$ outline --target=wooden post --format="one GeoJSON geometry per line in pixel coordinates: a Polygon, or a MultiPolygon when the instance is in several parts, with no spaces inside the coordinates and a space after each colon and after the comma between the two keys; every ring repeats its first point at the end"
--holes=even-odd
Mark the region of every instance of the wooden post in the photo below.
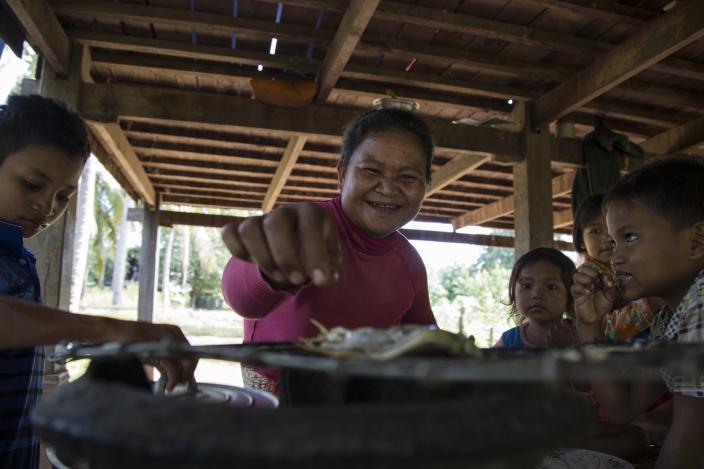
{"type": "MultiPolygon", "coordinates": [[[[32,251],[37,259],[37,269],[41,285],[44,304],[66,310],[69,308],[71,275],[73,264],[73,246],[74,242],[77,198],[73,197],[64,215],[52,225],[34,237],[26,241],[26,247],[32,251]]],[[[41,95],[62,101],[72,108],[78,110],[81,96],[80,62],[82,54],[79,47],[74,47],[71,53],[70,72],[66,77],[59,76],[44,59],[39,90],[41,95]]],[[[46,393],[68,381],[68,373],[64,365],[46,361],[43,383],[43,392],[46,393]]],[[[40,468],[51,468],[51,466],[45,456],[45,451],[43,447],[40,453],[40,468]]],[[[46,347],[47,356],[53,352],[53,347],[46,347]]]]}
{"type": "Polygon", "coordinates": [[[159,235],[159,208],[153,210],[143,210],[142,237],[139,271],[138,320],[146,322],[153,322],[157,283],[159,235]]]}
{"type": "Polygon", "coordinates": [[[533,131],[530,119],[530,108],[523,103],[519,104],[525,107],[519,111],[523,116],[523,146],[524,160],[514,164],[513,171],[514,179],[513,183],[515,203],[514,213],[515,235],[515,253],[516,259],[530,250],[542,246],[553,247],[553,225],[551,164],[552,154],[555,150],[552,144],[553,140],[546,125],[538,131],[533,131]]]}

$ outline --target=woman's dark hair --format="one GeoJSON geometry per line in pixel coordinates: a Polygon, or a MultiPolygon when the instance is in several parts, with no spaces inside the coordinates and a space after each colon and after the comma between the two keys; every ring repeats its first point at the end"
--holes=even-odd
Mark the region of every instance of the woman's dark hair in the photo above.
{"type": "Polygon", "coordinates": [[[639,202],[650,210],[669,221],[675,230],[687,228],[704,221],[704,161],[700,158],[692,156],[675,155],[656,158],[624,176],[614,185],[604,197],[603,205],[607,210],[611,204],[639,202]]]}
{"type": "Polygon", "coordinates": [[[602,210],[603,194],[593,194],[584,199],[578,208],[574,216],[573,233],[573,246],[578,253],[587,252],[584,243],[583,233],[586,227],[596,219],[600,215],[602,215],[602,210]]]}
{"type": "Polygon", "coordinates": [[[55,100],[38,95],[10,95],[5,105],[0,106],[0,166],[7,156],[20,150],[29,145],[48,145],[58,148],[69,158],[80,158],[84,160],[90,155],[90,145],[87,132],[81,117],[78,113],[67,108],[65,104],[55,100]]]}
{"type": "Polygon", "coordinates": [[[379,109],[365,112],[347,124],[343,137],[341,156],[343,165],[347,169],[351,157],[358,147],[368,137],[381,131],[404,131],[417,137],[426,157],[426,183],[431,181],[431,168],[434,146],[430,130],[426,122],[420,117],[414,113],[395,109],[379,109]]]}
{"type": "Polygon", "coordinates": [[[567,292],[567,299],[566,312],[571,318],[574,314],[574,301],[570,291],[573,281],[573,276],[576,270],[574,262],[569,258],[557,249],[545,247],[540,247],[530,251],[519,258],[514,265],[511,274],[509,282],[509,304],[512,317],[517,318],[519,314],[516,308],[516,296],[515,291],[517,282],[520,274],[523,269],[539,262],[544,261],[554,265],[560,269],[561,277],[567,292]]]}

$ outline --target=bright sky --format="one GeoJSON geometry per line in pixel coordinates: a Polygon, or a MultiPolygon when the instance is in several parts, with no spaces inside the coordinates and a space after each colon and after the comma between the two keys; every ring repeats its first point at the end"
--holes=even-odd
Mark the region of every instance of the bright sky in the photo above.
{"type": "MultiPolygon", "coordinates": [[[[443,243],[424,241],[411,241],[422,257],[427,269],[430,271],[454,264],[472,265],[483,251],[483,247],[454,243],[443,243]]],[[[5,48],[0,59],[0,103],[5,103],[8,95],[19,79],[26,73],[28,66],[24,61],[16,57],[9,49],[5,48]]],[[[433,223],[411,222],[407,228],[452,232],[452,227],[448,224],[439,224],[433,223]]],[[[487,233],[482,228],[475,228],[467,230],[460,230],[460,232],[487,233]]],[[[102,174],[109,180],[113,181],[108,172],[98,163],[102,174]]]]}

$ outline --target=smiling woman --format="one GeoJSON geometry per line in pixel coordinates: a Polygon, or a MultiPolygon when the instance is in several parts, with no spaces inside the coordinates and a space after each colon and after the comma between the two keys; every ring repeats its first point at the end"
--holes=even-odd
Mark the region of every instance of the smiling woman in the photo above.
{"type": "MultiPolygon", "coordinates": [[[[365,113],[350,123],[343,139],[341,160],[338,164],[341,196],[321,203],[302,203],[283,206],[263,216],[249,218],[238,224],[227,225],[223,230],[223,239],[233,255],[223,274],[223,293],[228,304],[245,319],[245,342],[293,341],[318,334],[311,319],[328,328],[388,327],[405,323],[435,325],[429,302],[426,271],[421,258],[408,241],[397,230],[415,217],[421,206],[429,180],[433,146],[429,131],[424,121],[413,113],[396,110],[376,110],[365,113]]],[[[270,370],[243,369],[245,385],[277,391],[277,374],[270,370]]]]}

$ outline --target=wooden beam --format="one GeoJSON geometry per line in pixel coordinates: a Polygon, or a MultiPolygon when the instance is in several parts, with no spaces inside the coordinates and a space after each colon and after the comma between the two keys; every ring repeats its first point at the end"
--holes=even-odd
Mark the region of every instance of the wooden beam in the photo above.
{"type": "Polygon", "coordinates": [[[15,15],[25,32],[28,41],[48,62],[57,73],[64,76],[68,75],[70,65],[70,43],[68,37],[59,23],[54,12],[45,0],[5,0],[5,3],[15,15]]]}
{"type": "Polygon", "coordinates": [[[571,208],[555,212],[554,211],[553,218],[553,225],[555,229],[565,228],[573,224],[573,213],[571,208]]]}
{"type": "MultiPolygon", "coordinates": [[[[514,244],[514,238],[505,236],[485,235],[451,233],[427,230],[403,229],[399,231],[409,239],[414,240],[453,243],[472,244],[486,246],[512,248],[514,244]]],[[[186,212],[166,211],[159,211],[159,225],[164,226],[184,225],[220,228],[228,223],[238,223],[246,218],[239,217],[186,212]]],[[[142,222],[143,214],[143,209],[131,208],[128,213],[128,221],[142,222]]],[[[557,241],[557,248],[565,250],[571,250],[571,244],[557,241]]]]}
{"type": "Polygon", "coordinates": [[[94,135],[107,151],[111,153],[118,164],[122,172],[147,205],[154,206],[156,202],[156,195],[153,187],[139,160],[119,125],[114,123],[104,123],[92,121],[86,121],[94,135]]]}
{"type": "Polygon", "coordinates": [[[687,123],[654,136],[641,143],[640,146],[647,152],[658,154],[666,154],[679,152],[699,143],[704,141],[704,116],[687,123]]]}
{"type": "Polygon", "coordinates": [[[624,43],[612,49],[597,59],[590,65],[535,101],[532,119],[533,125],[537,128],[572,112],[658,62],[704,36],[704,2],[693,0],[654,20],[624,43]]]}
{"type": "Polygon", "coordinates": [[[83,45],[111,50],[116,50],[154,54],[160,54],[174,57],[205,60],[254,66],[261,65],[281,69],[294,70],[304,73],[316,72],[318,66],[318,62],[302,58],[280,55],[282,54],[273,55],[263,52],[256,52],[230,48],[142,37],[80,31],[70,31],[69,36],[72,41],[83,45]]]}
{"type": "Polygon", "coordinates": [[[427,194],[428,197],[438,192],[448,185],[474,170],[491,159],[491,157],[484,154],[476,155],[460,155],[447,162],[441,167],[432,173],[431,184],[427,194]]]}
{"type": "MultiPolygon", "coordinates": [[[[246,98],[208,93],[126,85],[86,84],[83,89],[81,111],[88,119],[111,122],[118,116],[129,119],[145,119],[177,125],[198,122],[200,126],[231,131],[243,128],[258,129],[288,137],[297,135],[333,137],[339,139],[345,124],[357,116],[360,111],[330,106],[310,106],[300,109],[275,108],[246,98]]],[[[456,153],[481,153],[495,155],[498,160],[515,161],[520,159],[520,133],[490,128],[455,125],[443,120],[430,118],[427,122],[434,136],[437,149],[456,153]]]]}
{"type": "MultiPolygon", "coordinates": [[[[371,99],[385,96],[392,83],[397,94],[418,101],[420,105],[436,104],[456,108],[458,112],[471,112],[476,109],[503,114],[509,113],[510,107],[506,103],[507,98],[533,99],[538,93],[509,87],[432,75],[355,66],[351,66],[342,73],[343,78],[337,82],[331,94],[367,97],[371,99]]],[[[260,72],[228,63],[207,63],[171,58],[128,55],[112,52],[95,52],[92,61],[95,66],[117,72],[130,73],[137,71],[168,76],[175,75],[194,78],[206,77],[228,82],[235,86],[249,86],[249,80],[256,76],[262,76],[260,72]]],[[[471,53],[461,52],[461,56],[469,55],[472,59],[460,58],[451,59],[453,54],[458,57],[455,49],[403,43],[403,46],[393,46],[400,41],[394,41],[389,45],[374,47],[368,49],[390,52],[404,56],[449,61],[455,65],[475,64],[476,68],[516,77],[531,76],[555,81],[568,77],[575,69],[551,66],[540,67],[534,64],[471,53]]],[[[661,127],[676,126],[670,114],[610,102],[596,101],[580,110],[593,114],[624,119],[661,127]]],[[[704,109],[704,99],[695,94],[655,86],[626,83],[618,89],[634,99],[658,100],[666,105],[676,105],[682,108],[704,109]]],[[[278,74],[270,70],[267,75],[275,78],[278,74]]],[[[366,50],[365,44],[359,44],[358,49],[366,50]]]]}
{"type": "Polygon", "coordinates": [[[318,86],[318,93],[315,100],[317,104],[325,104],[334,86],[352,55],[378,5],[380,0],[352,0],[349,5],[341,21],[331,45],[328,49],[324,60],[316,77],[316,82],[318,86]]]}
{"type": "Polygon", "coordinates": [[[529,100],[537,96],[536,91],[524,90],[513,87],[488,83],[474,82],[468,80],[452,78],[434,74],[426,74],[385,69],[359,66],[350,66],[342,72],[342,76],[346,78],[401,85],[419,87],[440,91],[506,99],[512,98],[516,99],[529,100]]]}
{"type": "MultiPolygon", "coordinates": [[[[459,216],[452,220],[453,229],[457,230],[463,227],[473,225],[479,225],[502,217],[513,213],[515,206],[515,200],[513,194],[475,210],[459,216]]],[[[571,189],[575,176],[575,172],[568,172],[556,177],[552,179],[552,197],[554,198],[563,196],[571,193],[571,189]]]]}
{"type": "Polygon", "coordinates": [[[285,150],[282,158],[272,179],[271,183],[262,203],[262,211],[267,212],[273,209],[278,198],[289,177],[306,142],[306,137],[302,136],[296,136],[291,138],[285,150]]]}

